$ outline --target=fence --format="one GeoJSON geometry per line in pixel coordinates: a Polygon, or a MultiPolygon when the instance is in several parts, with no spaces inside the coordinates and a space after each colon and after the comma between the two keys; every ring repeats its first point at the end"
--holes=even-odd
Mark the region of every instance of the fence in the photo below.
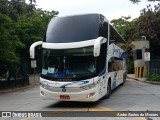
{"type": "Polygon", "coordinates": [[[158,60],[151,60],[149,63],[149,71],[150,75],[152,73],[158,73],[156,74],[160,73],[160,59],[156,59],[158,60]]]}
{"type": "MultiPolygon", "coordinates": [[[[29,76],[29,71],[30,65],[27,61],[23,60],[21,60],[19,65],[16,66],[15,64],[9,66],[11,67],[8,67],[7,64],[3,64],[0,60],[0,90],[6,88],[4,89],[10,88],[19,87],[27,85],[34,83],[36,83],[38,82],[34,79],[37,79],[37,76],[39,76],[38,72],[35,78],[33,75],[30,75],[29,76]]],[[[33,74],[33,72],[31,73],[33,74]]]]}

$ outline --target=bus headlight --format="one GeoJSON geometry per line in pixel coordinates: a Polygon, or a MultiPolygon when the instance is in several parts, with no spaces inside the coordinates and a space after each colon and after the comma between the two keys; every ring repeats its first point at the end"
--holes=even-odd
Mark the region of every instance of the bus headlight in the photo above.
{"type": "Polygon", "coordinates": [[[100,78],[99,80],[91,84],[90,84],[83,86],[79,87],[86,90],[96,87],[97,83],[98,85],[100,81],[100,78]]]}

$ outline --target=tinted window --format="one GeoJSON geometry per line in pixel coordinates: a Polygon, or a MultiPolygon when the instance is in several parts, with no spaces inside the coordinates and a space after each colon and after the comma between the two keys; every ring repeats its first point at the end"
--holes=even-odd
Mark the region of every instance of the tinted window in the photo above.
{"type": "Polygon", "coordinates": [[[97,14],[91,14],[89,15],[70,16],[66,17],[53,18],[48,25],[47,31],[46,34],[46,39],[43,40],[47,42],[58,43],[75,42],[82,41],[86,40],[95,39],[98,37],[99,25],[99,15],[97,14]]]}
{"type": "Polygon", "coordinates": [[[125,61],[124,60],[120,58],[113,57],[109,60],[108,65],[108,71],[111,72],[120,70],[124,70],[125,68],[125,62],[124,64],[125,61]]]}
{"type": "Polygon", "coordinates": [[[99,32],[99,36],[101,36],[107,38],[108,38],[108,24],[106,18],[104,16],[100,15],[100,19],[99,32]]]}
{"type": "Polygon", "coordinates": [[[104,69],[106,65],[106,56],[107,52],[106,54],[107,50],[107,46],[106,43],[103,43],[101,46],[100,50],[100,54],[97,58],[97,70],[98,74],[102,72],[104,69]]]}
{"type": "Polygon", "coordinates": [[[111,24],[110,27],[110,40],[111,40],[110,42],[111,44],[113,39],[115,43],[125,43],[125,42],[118,32],[116,30],[111,24]]]}

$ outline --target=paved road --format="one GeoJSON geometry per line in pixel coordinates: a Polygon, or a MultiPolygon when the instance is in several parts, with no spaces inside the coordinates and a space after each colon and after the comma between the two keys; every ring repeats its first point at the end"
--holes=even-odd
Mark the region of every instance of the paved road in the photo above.
{"type": "MultiPolygon", "coordinates": [[[[99,100],[100,101],[94,103],[76,102],[62,102],[50,100],[44,100],[40,99],[39,94],[39,87],[29,88],[31,89],[25,89],[24,91],[20,91],[9,93],[0,94],[0,111],[76,111],[127,111],[147,111],[145,110],[154,111],[160,111],[160,85],[154,85],[129,79],[128,79],[123,87],[122,85],[112,92],[111,96],[109,99],[105,99],[99,100]]],[[[82,117],[78,118],[71,117],[65,118],[59,118],[59,117],[55,119],[82,119],[82,117]]],[[[143,118],[138,117],[134,118],[132,116],[131,120],[134,119],[141,120],[145,120],[148,118],[142,117],[143,118]]],[[[94,116],[94,120],[100,119],[103,120],[108,119],[108,117],[103,117],[99,118],[95,118],[94,116]]],[[[114,120],[129,119],[128,118],[121,118],[114,118],[114,120]]],[[[28,120],[32,119],[34,120],[34,118],[25,118],[22,120],[28,120]]],[[[93,118],[88,117],[87,120],[93,120],[93,118]]],[[[8,120],[17,120],[14,118],[10,119],[5,119],[8,120]]],[[[153,118],[151,119],[156,120],[160,119],[160,118],[153,118]]],[[[44,118],[46,120],[51,119],[53,118],[44,118]]],[[[78,113],[74,115],[79,117],[78,113]]]]}

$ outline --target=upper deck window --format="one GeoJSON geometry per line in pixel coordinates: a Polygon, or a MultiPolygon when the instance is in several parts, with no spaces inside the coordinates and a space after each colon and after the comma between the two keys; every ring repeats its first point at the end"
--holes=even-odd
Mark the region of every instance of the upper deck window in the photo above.
{"type": "Polygon", "coordinates": [[[56,43],[60,43],[75,42],[88,40],[92,39],[96,39],[98,37],[99,27],[99,15],[97,14],[88,14],[90,15],[85,15],[71,16],[65,17],[53,18],[48,25],[47,31],[46,34],[46,39],[45,37],[44,41],[49,42],[56,43]]]}

